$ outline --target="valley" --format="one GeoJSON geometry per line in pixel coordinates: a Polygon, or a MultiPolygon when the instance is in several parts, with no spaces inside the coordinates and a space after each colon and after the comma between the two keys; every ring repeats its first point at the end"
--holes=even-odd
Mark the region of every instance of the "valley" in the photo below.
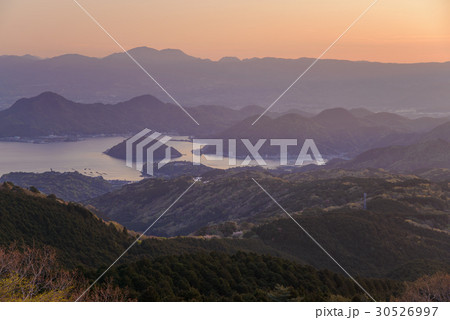
{"type": "MultiPolygon", "coordinates": [[[[67,285],[60,291],[36,286],[36,300],[69,301],[81,299],[88,301],[354,301],[421,301],[430,298],[414,288],[437,282],[450,286],[450,138],[448,114],[422,113],[418,105],[412,114],[397,113],[387,107],[361,107],[356,100],[345,107],[330,105],[325,97],[316,109],[300,103],[293,108],[289,102],[280,110],[272,110],[253,123],[265,109],[251,103],[239,108],[234,103],[247,100],[238,96],[223,105],[199,103],[186,108],[201,124],[194,123],[173,104],[148,94],[132,96],[124,94],[103,102],[93,102],[87,97],[71,100],[50,90],[28,98],[21,98],[0,112],[0,254],[16,261],[31,261],[29,255],[55,272],[56,279],[67,274],[67,285]],[[145,129],[167,136],[167,140],[152,151],[154,163],[148,162],[148,150],[156,143],[146,135],[137,138],[127,147],[127,140],[145,129]],[[300,154],[312,157],[313,163],[294,163],[300,154]],[[96,285],[84,297],[81,292],[94,280],[96,285]],[[216,139],[219,143],[193,144],[204,139],[216,139]],[[139,151],[142,158],[142,171],[136,170],[139,151]],[[265,160],[264,166],[256,160],[258,154],[265,160]],[[284,144],[280,139],[301,142],[284,144]],[[127,155],[133,160],[126,164],[127,155]]],[[[15,281],[12,269],[0,277],[0,301],[3,281],[9,281],[19,288],[24,284],[15,281]]],[[[172,51],[168,61],[205,63],[172,51]]],[[[339,68],[342,62],[323,61],[323,66],[339,68]]],[[[355,68],[371,69],[373,65],[363,63],[359,66],[349,63],[355,68]]],[[[446,295],[439,292],[433,299],[443,301],[446,295]]],[[[251,61],[227,61],[245,66],[251,61]]],[[[160,60],[167,52],[153,52],[160,60]]],[[[13,266],[28,275],[18,262],[13,266]]],[[[147,55],[148,48],[135,51],[147,55]]],[[[120,60],[120,55],[103,59],[120,60]]],[[[74,97],[73,91],[67,91],[67,96],[74,97]]],[[[63,62],[75,57],[62,57],[63,62]]],[[[76,57],[83,64],[86,58],[76,57]]],[[[214,63],[218,68],[225,61],[214,63]]]]}

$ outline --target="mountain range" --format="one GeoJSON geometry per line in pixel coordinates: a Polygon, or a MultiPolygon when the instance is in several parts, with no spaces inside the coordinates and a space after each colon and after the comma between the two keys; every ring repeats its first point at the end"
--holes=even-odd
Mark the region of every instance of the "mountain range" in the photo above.
{"type": "MultiPolygon", "coordinates": [[[[312,112],[339,107],[356,108],[365,107],[372,111],[385,111],[418,114],[448,113],[450,97],[450,63],[428,63],[406,64],[378,63],[361,61],[320,60],[309,73],[278,102],[273,111],[285,111],[289,109],[299,109],[312,112]]],[[[215,61],[193,57],[175,49],[158,50],[145,47],[128,50],[130,54],[158,80],[181,104],[186,106],[205,105],[224,105],[238,107],[255,104],[267,107],[315,60],[310,58],[291,59],[273,58],[253,58],[249,59],[225,58],[215,61]]],[[[101,101],[105,103],[117,103],[142,95],[151,94],[164,101],[170,101],[163,91],[137,67],[125,53],[117,53],[101,58],[95,58],[72,54],[43,59],[30,56],[0,56],[0,104],[4,109],[20,98],[34,96],[45,91],[53,91],[70,99],[87,103],[101,101]]]]}
{"type": "Polygon", "coordinates": [[[381,168],[392,172],[409,173],[434,169],[450,169],[450,135],[446,140],[432,140],[404,146],[390,146],[382,148],[376,148],[365,152],[348,161],[333,161],[326,167],[335,168],[357,169],[370,168],[381,168]]]}
{"type": "MultiPolygon", "coordinates": [[[[264,109],[254,105],[237,110],[221,106],[201,106],[189,108],[189,112],[197,119],[200,125],[196,124],[174,104],[165,103],[152,96],[140,96],[124,102],[112,105],[99,103],[85,104],[74,102],[52,92],[45,92],[35,97],[20,99],[9,108],[0,112],[0,137],[14,137],[29,138],[47,136],[76,136],[110,134],[130,134],[138,132],[145,128],[174,135],[178,134],[206,138],[238,139],[245,138],[252,140],[281,138],[288,139],[296,138],[301,143],[306,139],[313,138],[321,152],[329,158],[340,156],[351,157],[373,148],[395,145],[408,145],[420,140],[446,139],[449,135],[449,119],[425,117],[410,119],[396,114],[383,112],[375,113],[365,109],[348,109],[338,108],[325,110],[315,115],[295,112],[286,114],[272,112],[265,115],[253,126],[253,122],[264,109]]],[[[124,141],[106,152],[115,157],[124,158],[124,141]]],[[[279,148],[270,146],[267,142],[260,150],[261,154],[270,156],[279,155],[279,148]]],[[[237,143],[237,157],[243,157],[248,154],[243,144],[237,143]]],[[[288,150],[291,155],[298,155],[299,150],[288,150]]],[[[228,155],[228,144],[224,143],[224,154],[228,155]]],[[[211,148],[205,147],[204,152],[215,152],[211,148]]],[[[180,155],[173,149],[174,157],[180,155]]]]}
{"type": "Polygon", "coordinates": [[[20,99],[9,108],[0,112],[0,137],[10,137],[14,136],[27,137],[32,137],[54,135],[84,135],[107,134],[122,134],[138,132],[147,127],[155,131],[168,132],[187,135],[201,134],[208,134],[222,130],[250,115],[260,114],[263,108],[249,107],[238,111],[218,106],[200,106],[188,109],[190,113],[201,125],[194,123],[177,105],[165,103],[150,95],[140,96],[124,102],[112,105],[100,103],[88,104],[77,103],[51,92],[44,92],[35,97],[20,99]]]}
{"type": "MultiPolygon", "coordinates": [[[[297,139],[299,146],[288,147],[288,156],[298,156],[303,142],[307,139],[313,139],[320,152],[330,158],[342,156],[347,157],[352,157],[360,153],[374,148],[395,145],[406,145],[414,143],[421,139],[436,139],[436,137],[450,137],[447,133],[450,122],[448,118],[435,118],[425,117],[410,119],[391,113],[357,113],[341,108],[323,110],[318,114],[308,118],[298,114],[288,114],[277,117],[262,116],[255,124],[256,117],[252,116],[234,125],[218,134],[214,135],[215,138],[230,139],[249,139],[254,145],[258,139],[297,139]]],[[[280,155],[280,146],[272,146],[267,142],[260,149],[260,154],[269,156],[280,155]]],[[[249,154],[243,143],[238,143],[236,147],[236,153],[238,157],[244,157],[249,154]]],[[[214,153],[216,148],[208,146],[204,148],[204,153],[214,153]]],[[[229,154],[228,145],[224,144],[224,154],[229,154]]]]}
{"type": "MultiPolygon", "coordinates": [[[[157,262],[159,258],[203,254],[235,254],[245,252],[283,258],[295,263],[306,263],[318,269],[341,270],[320,250],[311,244],[311,240],[248,178],[254,177],[315,237],[354,275],[409,280],[438,271],[448,271],[449,233],[448,229],[449,187],[447,183],[437,184],[413,176],[395,175],[383,171],[361,172],[357,175],[351,172],[337,171],[329,178],[317,176],[311,180],[311,173],[302,178],[297,174],[277,176],[266,173],[232,171],[205,172],[203,185],[194,186],[192,194],[185,194],[188,198],[175,206],[148,234],[174,232],[174,226],[182,226],[175,234],[182,234],[190,228],[203,236],[165,238],[143,237],[141,242],[132,248],[117,267],[123,270],[126,265],[146,259],[157,262]],[[361,195],[364,190],[368,193],[367,210],[363,210],[361,195]],[[215,230],[221,230],[222,235],[218,234],[215,230]]],[[[138,235],[113,221],[106,222],[82,205],[65,202],[53,196],[47,196],[32,188],[26,190],[4,182],[0,187],[0,245],[6,245],[18,239],[29,245],[49,245],[55,248],[66,267],[82,266],[87,271],[99,267],[99,273],[138,235]]],[[[147,228],[153,211],[157,215],[161,205],[179,193],[176,187],[180,182],[179,178],[167,181],[152,179],[126,186],[120,190],[94,200],[103,208],[118,208],[109,216],[124,220],[124,210],[136,211],[135,218],[144,217],[145,210],[150,213],[142,221],[142,228],[147,228]]],[[[97,271],[89,275],[95,279],[97,271]]],[[[119,277],[114,270],[111,276],[119,277]]],[[[139,292],[149,287],[144,285],[139,292]]],[[[121,282],[121,288],[128,285],[121,282]]],[[[134,229],[141,229],[135,224],[134,229]]]]}
{"type": "MultiPolygon", "coordinates": [[[[363,170],[358,172],[333,169],[335,171],[285,174],[278,175],[266,171],[217,170],[204,173],[201,180],[151,229],[150,234],[163,236],[192,235],[227,237],[239,237],[262,240],[265,245],[319,268],[323,266],[330,270],[339,271],[320,250],[311,246],[310,240],[272,201],[251,179],[256,179],[302,226],[335,254],[354,273],[366,276],[385,277],[396,277],[401,274],[410,279],[414,278],[412,269],[422,274],[424,268],[437,270],[448,264],[448,199],[450,195],[447,183],[435,183],[410,175],[392,174],[382,170],[363,170]],[[363,209],[363,193],[368,193],[367,210],[363,209]]],[[[89,203],[94,206],[102,217],[118,221],[131,229],[142,230],[148,227],[166,205],[190,183],[190,177],[166,179],[149,179],[126,186],[121,189],[93,199],[89,203]]]]}
{"type": "MultiPolygon", "coordinates": [[[[288,148],[289,160],[296,159],[304,139],[313,139],[327,162],[324,166],[234,167],[225,170],[175,160],[138,182],[110,181],[73,172],[14,172],[0,176],[0,255],[11,257],[41,250],[53,250],[61,272],[81,276],[100,287],[110,284],[133,301],[369,301],[367,297],[330,257],[335,257],[377,301],[396,301],[420,277],[436,273],[440,287],[447,288],[450,270],[450,128],[449,107],[450,63],[399,64],[322,60],[268,112],[253,124],[264,111],[314,60],[306,58],[298,59],[256,58],[242,60],[230,57],[215,61],[196,58],[174,49],[159,50],[143,47],[129,51],[176,98],[197,121],[198,125],[163,93],[123,52],[101,58],[67,55],[46,59],[29,56],[0,56],[0,110],[0,139],[4,141],[60,141],[107,135],[130,136],[146,128],[172,136],[181,135],[196,138],[236,139],[238,159],[249,155],[241,139],[298,139],[298,146],[288,148]],[[327,255],[310,240],[312,236],[327,251],[327,255]]],[[[280,148],[267,142],[258,152],[265,158],[279,157],[280,148]]],[[[125,159],[125,140],[105,151],[110,157],[125,159]]],[[[16,276],[13,269],[10,274],[0,274],[0,291],[9,280],[16,276]]],[[[166,152],[161,148],[155,152],[155,159],[162,159],[166,152]]],[[[215,147],[205,146],[202,153],[215,153],[215,147]]],[[[172,159],[182,156],[180,152],[170,148],[172,159]]],[[[26,277],[18,281],[19,286],[33,282],[26,277]]],[[[421,278],[427,288],[431,286],[430,278],[421,278]]],[[[224,154],[230,154],[225,141],[224,154]]]]}
{"type": "MultiPolygon", "coordinates": [[[[415,196],[429,196],[427,189],[436,189],[435,197],[438,199],[446,191],[438,191],[444,187],[413,176],[403,176],[382,172],[377,175],[362,174],[358,177],[352,172],[344,171],[338,176],[333,177],[333,173],[327,172],[324,178],[311,179],[295,173],[281,175],[265,170],[251,170],[230,169],[228,170],[212,170],[202,174],[202,180],[197,182],[185,196],[172,208],[171,212],[160,219],[158,224],[152,228],[152,234],[162,236],[188,235],[205,226],[227,222],[227,221],[257,223],[278,215],[278,210],[267,196],[261,193],[259,187],[252,181],[252,177],[272,191],[272,195],[277,199],[284,199],[283,204],[287,210],[298,212],[311,207],[327,208],[344,206],[353,202],[358,208],[362,206],[361,198],[364,193],[370,194],[370,198],[383,197],[394,199],[406,197],[410,190],[403,186],[414,186],[415,196]]],[[[192,183],[190,175],[167,179],[154,178],[127,185],[122,188],[87,201],[91,205],[98,209],[98,213],[101,217],[119,222],[128,228],[138,231],[145,230],[148,224],[156,218],[161,210],[168,205],[175,194],[180,193],[192,183]]],[[[444,200],[443,207],[447,205],[444,200]]]]}
{"type": "MultiPolygon", "coordinates": [[[[351,301],[369,301],[367,297],[353,281],[341,274],[307,265],[258,239],[177,238],[163,239],[144,237],[108,270],[108,280],[101,278],[98,282],[100,286],[109,280],[115,288],[121,288],[128,299],[143,301],[351,301]]],[[[45,248],[54,250],[60,271],[71,271],[87,278],[91,284],[135,239],[136,235],[116,223],[102,221],[90,211],[78,204],[65,202],[52,196],[47,196],[35,190],[26,190],[4,182],[0,187],[0,244],[3,248],[15,243],[15,248],[26,246],[34,251],[45,248]]],[[[404,292],[403,282],[391,279],[374,279],[357,277],[358,281],[365,286],[378,301],[388,301],[404,292]]],[[[45,267],[45,261],[34,259],[32,268],[45,267]]],[[[428,261],[422,261],[429,264],[429,271],[436,267],[428,261]]],[[[429,256],[440,253],[438,249],[430,252],[429,256]]],[[[4,272],[3,279],[10,274],[4,272]]]]}

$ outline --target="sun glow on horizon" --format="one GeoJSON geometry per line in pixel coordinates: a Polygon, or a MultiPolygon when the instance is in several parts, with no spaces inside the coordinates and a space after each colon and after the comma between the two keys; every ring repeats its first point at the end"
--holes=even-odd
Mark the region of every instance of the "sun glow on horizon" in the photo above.
{"type": "MultiPolygon", "coordinates": [[[[194,56],[216,60],[226,56],[235,56],[239,58],[264,57],[268,56],[286,58],[317,57],[371,4],[373,0],[346,0],[337,2],[333,0],[312,1],[234,0],[225,1],[213,0],[172,1],[156,0],[150,3],[142,0],[115,1],[107,0],[80,0],[81,4],[127,49],[144,46],[160,49],[175,48],[194,56]]],[[[450,2],[445,0],[381,0],[323,57],[331,59],[362,60],[386,62],[441,62],[450,60],[450,2]]],[[[2,44],[0,55],[7,54],[22,55],[27,54],[48,57],[69,53],[77,53],[90,56],[104,56],[121,50],[80,9],[72,0],[63,1],[57,0],[4,0],[0,5],[0,37],[2,44]]]]}

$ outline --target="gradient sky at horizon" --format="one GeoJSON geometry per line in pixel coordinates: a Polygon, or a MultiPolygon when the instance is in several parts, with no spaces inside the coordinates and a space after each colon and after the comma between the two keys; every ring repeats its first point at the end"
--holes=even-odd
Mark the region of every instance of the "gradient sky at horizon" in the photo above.
{"type": "MultiPolygon", "coordinates": [[[[127,49],[142,46],[152,47],[157,49],[172,48],[180,49],[190,55],[217,60],[225,56],[235,56],[242,58],[273,56],[286,58],[317,57],[340,35],[355,18],[371,4],[373,0],[172,0],[77,0],[127,49]]],[[[450,61],[450,0],[380,0],[323,58],[390,62],[409,62],[450,61]]],[[[0,0],[0,55],[9,54],[19,55],[28,54],[47,57],[68,53],[76,53],[92,56],[103,56],[120,51],[116,44],[93,23],[72,0],[0,0]]]]}

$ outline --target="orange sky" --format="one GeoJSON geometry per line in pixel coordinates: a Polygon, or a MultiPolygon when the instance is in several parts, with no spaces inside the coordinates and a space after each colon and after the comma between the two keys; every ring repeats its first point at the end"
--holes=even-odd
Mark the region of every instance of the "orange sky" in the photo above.
{"type": "MultiPolygon", "coordinates": [[[[177,48],[191,55],[205,58],[218,59],[224,56],[236,56],[240,58],[272,56],[289,58],[318,57],[373,0],[183,0],[78,0],[127,50],[141,45],[158,49],[177,48]]],[[[450,0],[381,0],[323,58],[399,62],[450,61],[450,0]]],[[[77,53],[93,56],[103,56],[120,50],[81,10],[72,0],[0,0],[0,54],[30,54],[47,57],[68,53],[77,53]]]]}

